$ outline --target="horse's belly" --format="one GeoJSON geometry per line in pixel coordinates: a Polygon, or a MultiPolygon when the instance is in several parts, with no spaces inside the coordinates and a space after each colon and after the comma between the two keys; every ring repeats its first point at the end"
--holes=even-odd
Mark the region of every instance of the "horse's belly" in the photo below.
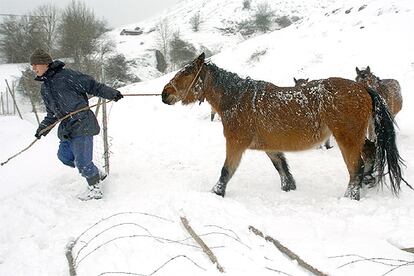
{"type": "Polygon", "coordinates": [[[326,127],[321,127],[317,129],[311,129],[307,130],[303,129],[296,129],[280,131],[276,131],[272,132],[266,131],[259,132],[254,138],[252,142],[250,147],[251,149],[267,151],[301,151],[313,148],[321,144],[327,140],[331,134],[330,130],[326,127]]]}

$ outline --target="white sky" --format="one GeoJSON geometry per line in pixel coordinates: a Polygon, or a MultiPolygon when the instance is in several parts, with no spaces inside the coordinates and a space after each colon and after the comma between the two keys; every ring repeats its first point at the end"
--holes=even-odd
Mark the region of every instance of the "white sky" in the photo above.
{"type": "MultiPolygon", "coordinates": [[[[127,24],[137,22],[148,17],[150,17],[172,6],[181,0],[83,0],[87,7],[93,10],[96,16],[100,19],[105,18],[109,26],[114,27],[118,27],[127,24]]],[[[0,0],[0,14],[24,14],[29,12],[41,5],[48,4],[52,4],[60,8],[66,7],[72,0],[61,0],[57,1],[45,0],[39,0],[35,1],[31,0],[0,0]]]]}

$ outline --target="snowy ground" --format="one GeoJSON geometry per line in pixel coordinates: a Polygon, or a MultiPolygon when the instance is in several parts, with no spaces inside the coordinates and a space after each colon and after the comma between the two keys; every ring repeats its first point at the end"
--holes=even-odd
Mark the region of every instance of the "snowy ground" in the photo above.
{"type": "MultiPolygon", "coordinates": [[[[79,236],[75,251],[78,275],[167,275],[222,275],[190,238],[181,223],[180,216],[186,216],[194,229],[213,250],[227,275],[278,275],[277,270],[293,275],[310,275],[286,257],[271,244],[251,233],[247,228],[251,225],[278,240],[313,266],[330,275],[382,275],[395,268],[389,275],[414,275],[414,255],[399,249],[414,247],[414,192],[403,185],[400,197],[394,197],[388,189],[365,191],[360,201],[353,201],[343,197],[348,179],[345,166],[338,148],[286,154],[298,187],[296,191],[286,193],[280,190],[279,177],[268,158],[261,152],[247,151],[239,168],[229,185],[224,199],[211,194],[209,190],[218,179],[225,153],[225,142],[220,121],[209,122],[210,109],[207,103],[191,106],[169,106],[162,104],[160,97],[126,97],[110,107],[109,128],[111,139],[111,173],[105,184],[105,198],[99,201],[81,202],[75,196],[85,188],[85,184],[76,171],[60,165],[56,157],[58,141],[54,132],[38,141],[30,150],[0,168],[0,218],[0,275],[69,275],[65,252],[66,243],[79,236]],[[85,229],[103,220],[83,235],[85,229]]],[[[414,47],[412,23],[414,16],[414,7],[410,1],[389,4],[385,1],[371,1],[362,15],[354,10],[350,14],[308,22],[297,28],[258,37],[213,58],[218,65],[232,71],[288,86],[294,77],[320,78],[330,76],[354,77],[354,67],[369,65],[379,76],[399,79],[403,90],[404,107],[397,117],[399,127],[397,136],[400,152],[407,164],[403,175],[412,185],[414,180],[414,112],[414,47]],[[254,62],[249,58],[251,54],[265,48],[267,52],[254,62]],[[380,34],[392,38],[395,43],[380,44],[380,34]],[[349,25],[348,18],[360,25],[349,25]],[[376,16],[381,9],[383,17],[376,16]]],[[[0,117],[0,162],[33,142],[36,124],[32,114],[25,114],[25,121],[12,117],[0,117]]],[[[170,79],[170,75],[158,79],[125,87],[123,93],[160,93],[164,84],[170,79]]]]}

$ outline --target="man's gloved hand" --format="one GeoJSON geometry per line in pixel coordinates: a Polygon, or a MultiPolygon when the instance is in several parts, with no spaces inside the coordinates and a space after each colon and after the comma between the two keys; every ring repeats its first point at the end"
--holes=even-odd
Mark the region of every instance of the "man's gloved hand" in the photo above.
{"type": "Polygon", "coordinates": [[[50,130],[45,131],[41,133],[40,133],[44,128],[39,126],[34,136],[38,139],[39,139],[43,136],[46,136],[49,132],[50,130]]]}
{"type": "Polygon", "coordinates": [[[116,95],[114,96],[113,100],[116,102],[124,97],[121,93],[121,92],[118,91],[116,95]]]}

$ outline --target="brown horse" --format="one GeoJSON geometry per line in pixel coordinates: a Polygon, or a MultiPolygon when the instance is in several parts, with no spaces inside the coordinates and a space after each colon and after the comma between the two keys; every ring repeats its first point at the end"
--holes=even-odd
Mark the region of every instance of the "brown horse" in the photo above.
{"type": "Polygon", "coordinates": [[[401,109],[403,102],[400,85],[398,81],[394,79],[381,79],[374,75],[371,71],[369,66],[366,67],[368,68],[360,70],[357,66],[356,69],[357,76],[356,77],[356,81],[362,83],[375,90],[380,94],[387,104],[389,109],[394,117],[401,109]]]}
{"type": "Polygon", "coordinates": [[[306,86],[306,85],[309,81],[308,77],[307,79],[296,79],[294,76],[293,80],[294,79],[295,86],[306,86]]]}
{"type": "MultiPolygon", "coordinates": [[[[384,100],[388,107],[393,117],[401,110],[402,106],[402,98],[400,85],[398,81],[394,79],[380,79],[372,73],[370,68],[368,65],[366,68],[361,70],[356,66],[356,81],[363,84],[367,87],[369,87],[378,92],[378,93],[384,100]]],[[[370,187],[374,187],[378,181],[372,177],[374,168],[368,166],[365,168],[367,175],[365,179],[364,178],[364,183],[370,187]]],[[[375,141],[374,122],[371,120],[368,127],[368,136],[370,141],[375,141]]],[[[371,150],[373,150],[373,142],[371,142],[371,150]]],[[[371,164],[376,161],[372,160],[371,164]]]]}
{"type": "Polygon", "coordinates": [[[345,196],[356,200],[360,199],[360,189],[364,175],[364,162],[371,159],[366,156],[370,152],[365,150],[365,136],[369,118],[375,116],[377,140],[375,153],[379,161],[376,170],[384,178],[384,170],[387,162],[392,191],[397,194],[400,189],[400,182],[405,181],[402,177],[400,159],[396,145],[393,122],[385,106],[376,93],[360,84],[350,80],[335,78],[311,81],[304,87],[278,87],[271,83],[248,78],[244,79],[233,73],[224,70],[211,63],[204,63],[204,53],[179,71],[165,86],[162,92],[162,102],[172,105],[180,101],[185,105],[206,99],[222,118],[223,129],[226,140],[226,158],[218,181],[211,191],[224,197],[227,184],[235,172],[246,149],[260,150],[265,151],[280,175],[282,190],[287,191],[296,189],[295,181],[289,170],[283,151],[300,151],[310,149],[325,141],[328,136],[333,134],[341,151],[349,173],[349,181],[345,196]]]}
{"type": "MultiPolygon", "coordinates": [[[[309,81],[309,78],[305,79],[301,78],[302,79],[296,79],[294,76],[293,80],[294,78],[295,87],[301,87],[306,86],[309,81]]],[[[333,147],[330,142],[330,135],[327,140],[326,140],[322,147],[322,145],[318,148],[323,149],[323,146],[326,148],[327,149],[331,149],[333,147]]]]}

